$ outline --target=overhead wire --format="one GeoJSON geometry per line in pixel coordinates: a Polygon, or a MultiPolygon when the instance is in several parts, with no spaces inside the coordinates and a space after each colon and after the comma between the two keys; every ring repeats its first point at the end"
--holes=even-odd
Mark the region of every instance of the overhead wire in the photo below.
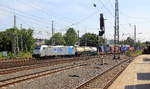
{"type": "MultiPolygon", "coordinates": [[[[146,17],[139,17],[131,16],[125,13],[121,10],[119,12],[121,17],[122,16],[123,16],[131,20],[131,19],[134,20],[149,20],[150,22],[150,18],[146,17]]],[[[112,1],[113,0],[109,0],[110,2],[108,3],[112,6],[113,6],[112,1]]],[[[132,22],[128,22],[127,24],[131,23],[132,22]]],[[[127,20],[127,19],[126,18],[126,20],[127,20]]]]}
{"type": "MultiPolygon", "coordinates": [[[[51,32],[43,30],[43,28],[42,28],[42,31],[40,30],[40,28],[37,29],[37,26],[40,26],[33,22],[32,22],[35,26],[32,25],[28,23],[26,23],[26,21],[22,18],[21,17],[16,17],[21,20],[21,21],[25,23],[24,25],[30,26],[32,30],[33,29],[33,32],[34,32],[34,37],[39,38],[39,37],[41,38],[41,37],[43,37],[42,35],[44,34],[45,37],[44,38],[46,38],[48,37],[51,36],[51,32]],[[37,26],[36,25],[37,25],[37,26]]],[[[29,21],[30,22],[30,21],[29,21]]]]}
{"type": "MultiPolygon", "coordinates": [[[[26,3],[26,5],[33,8],[36,9],[44,14],[50,17],[56,17],[56,16],[53,15],[48,13],[45,9],[46,9],[40,6],[37,7],[36,4],[33,2],[32,3],[26,2],[26,0],[21,0],[23,2],[26,3]]],[[[70,23],[70,22],[72,22],[72,21],[70,21],[70,18],[69,19],[63,16],[63,20],[62,20],[62,18],[61,18],[61,21],[70,23]],[[63,21],[64,19],[66,19],[65,21],[63,21]]],[[[39,1],[39,0],[36,0],[36,1],[39,1]]],[[[57,16],[57,18],[60,18],[57,16]]],[[[53,11],[52,9],[51,11],[53,11]]],[[[41,2],[41,1],[40,1],[41,2]]],[[[50,8],[49,8],[50,9],[50,8]]],[[[62,17],[62,16],[61,17],[62,17]]],[[[56,19],[56,18],[55,18],[56,19]]],[[[59,24],[60,24],[60,23],[59,24]]]]}
{"type": "MultiPolygon", "coordinates": [[[[44,24],[49,24],[48,20],[47,22],[40,22],[44,19],[41,18],[30,15],[28,15],[20,11],[15,9],[15,12],[16,14],[21,16],[25,18],[28,18],[28,20],[33,20],[38,23],[42,24],[46,23],[44,24]]],[[[9,12],[11,13],[12,8],[7,7],[3,6],[0,6],[1,7],[6,8],[4,9],[11,10],[6,12],[9,12]]],[[[46,20],[44,20],[44,21],[45,21],[46,20]]]]}
{"type": "Polygon", "coordinates": [[[81,23],[89,19],[91,18],[89,17],[95,16],[97,12],[98,11],[94,12],[96,11],[93,12],[87,16],[74,23],[71,24],[71,26],[80,24],[81,23]]]}
{"type": "MultiPolygon", "coordinates": [[[[22,16],[22,17],[24,17],[24,18],[30,18],[32,20],[34,19],[35,23],[38,23],[38,24],[43,24],[41,21],[42,20],[44,19],[38,16],[30,15],[29,16],[25,16],[25,13],[21,14],[22,12],[19,11],[18,10],[16,10],[17,13],[20,17],[22,16]],[[37,18],[35,19],[35,18],[37,18]],[[21,15],[20,14],[21,14],[21,15]],[[38,20],[37,20],[38,19],[38,20]]],[[[88,20],[88,18],[92,17],[92,16],[94,16],[95,12],[87,16],[88,16],[74,23],[71,24],[70,26],[67,26],[67,27],[74,26],[74,25],[77,25],[83,23],[84,21],[88,20]]],[[[104,8],[107,9],[108,12],[112,14],[109,9],[107,9],[107,7],[104,5],[104,3],[102,3],[104,8]]],[[[43,9],[38,9],[38,10],[43,12],[43,9]]],[[[46,24],[48,24],[49,25],[49,21],[46,22],[46,24]]],[[[44,11],[45,14],[46,12],[44,11]]],[[[35,7],[34,7],[35,8],[35,7]]],[[[40,7],[41,8],[41,7],[40,7]]]]}
{"type": "Polygon", "coordinates": [[[98,0],[101,5],[102,5],[104,9],[106,9],[109,14],[113,17],[114,17],[114,15],[109,8],[107,8],[105,4],[104,4],[102,0],[98,0]]]}
{"type": "MultiPolygon", "coordinates": [[[[48,14],[47,11],[45,9],[39,6],[38,7],[34,7],[37,6],[33,4],[35,3],[30,4],[32,3],[28,4],[25,4],[32,7],[33,8],[34,8],[48,16],[50,16],[49,12],[48,14]]],[[[56,24],[57,22],[57,28],[59,24],[61,26],[62,25],[63,26],[65,24],[60,23],[60,18],[59,21],[55,21],[56,24]]],[[[67,23],[72,23],[73,20],[71,18],[71,22],[70,20],[68,20],[69,19],[63,16],[63,18],[66,18],[67,20],[67,23]]],[[[71,27],[67,25],[66,24],[65,28],[71,27]]],[[[64,21],[61,19],[61,21],[65,22],[66,22],[66,20],[64,21]]],[[[41,0],[37,0],[39,1],[41,0]]],[[[24,3],[25,3],[25,2],[24,1],[24,3]]],[[[51,9],[51,11],[52,11],[52,10],[51,9]]],[[[54,17],[55,17],[55,16],[54,15],[54,17]]],[[[58,16],[57,15],[57,17],[58,17],[58,16]]],[[[61,17],[62,17],[62,16],[61,15],[61,17]]]]}
{"type": "MultiPolygon", "coordinates": [[[[113,18],[114,16],[109,8],[107,8],[105,4],[104,4],[102,0],[98,0],[100,1],[101,1],[101,2],[103,6],[112,16],[113,18]]],[[[108,0],[111,7],[113,7],[113,5],[111,1],[112,0],[108,0]]],[[[126,24],[120,24],[122,26],[126,24]]],[[[118,12],[123,12],[121,10],[118,12]]],[[[113,23],[113,22],[112,21],[112,23],[113,23]]],[[[127,24],[128,24],[128,23],[127,22],[127,24]]]]}
{"type": "MultiPolygon", "coordinates": [[[[69,26],[66,27],[68,27],[72,26],[77,25],[85,21],[94,14],[95,14],[95,12],[86,17],[78,21],[73,23],[69,26]]],[[[27,4],[27,5],[33,7],[31,8],[35,8],[42,12],[43,12],[49,16],[49,14],[45,11],[43,11],[45,10],[40,7],[36,8],[38,7],[34,7],[36,6],[32,4],[34,3],[31,4],[30,2],[30,5],[27,4]]],[[[25,3],[25,2],[24,1],[24,3],[25,3]]],[[[38,16],[38,18],[39,18],[39,17],[38,16]]]]}
{"type": "MultiPolygon", "coordinates": [[[[22,18],[22,17],[26,17],[25,16],[17,14],[17,19],[23,21],[21,22],[25,22],[22,24],[27,25],[31,27],[35,27],[32,25],[33,23],[34,25],[40,27],[38,26],[42,26],[38,24],[42,24],[37,21],[33,20],[28,20],[27,22],[26,18],[22,18]],[[31,22],[32,24],[30,24],[31,22]]],[[[43,24],[45,26],[49,26],[44,24],[43,24]]],[[[21,23],[20,22],[20,24],[21,24],[21,23]]]]}
{"type": "MultiPolygon", "coordinates": [[[[94,16],[95,12],[94,13],[92,12],[91,14],[85,17],[78,21],[72,23],[72,22],[71,20],[71,25],[66,26],[69,27],[80,24],[85,21],[89,19],[90,17],[94,16]]],[[[39,8],[42,9],[44,8],[39,8]]],[[[39,1],[41,0],[37,0],[39,1]]],[[[44,12],[45,12],[45,11],[44,10],[44,12]]],[[[70,23],[70,22],[69,21],[69,23],[70,23]]]]}
{"type": "MultiPolygon", "coordinates": [[[[32,15],[28,15],[28,14],[18,10],[14,8],[13,8],[15,11],[16,15],[18,15],[20,19],[22,17],[24,18],[22,19],[27,18],[29,19],[27,20],[31,20],[28,22],[31,22],[32,19],[32,23],[36,24],[35,25],[39,24],[43,24],[46,25],[42,22],[40,21],[43,20],[41,17],[36,16],[32,15]],[[26,16],[26,14],[27,14],[27,15],[26,16]]],[[[84,21],[86,21],[89,17],[93,15],[95,13],[93,13],[88,16],[82,19],[81,20],[74,23],[69,26],[66,27],[70,27],[70,26],[79,24],[84,21]]],[[[1,5],[1,7],[6,8],[4,9],[9,9],[10,10],[10,14],[12,9],[12,8],[6,6],[1,5]]],[[[24,20],[24,21],[25,21],[26,20],[24,20]]],[[[47,23],[46,22],[46,24],[47,24],[47,23]]],[[[49,23],[48,22],[48,24],[49,24],[49,23]]]]}
{"type": "MultiPolygon", "coordinates": [[[[115,11],[115,9],[112,10],[112,11],[107,7],[102,0],[99,0],[99,1],[102,5],[105,10],[107,10],[107,12],[108,12],[110,16],[114,18],[115,17],[112,12],[113,11],[115,11]]],[[[123,30],[124,28],[124,32],[127,28],[124,26],[128,24],[128,23],[126,24],[120,24],[120,26],[123,30]]],[[[108,0],[109,3],[112,8],[114,7],[111,1],[112,0],[108,0]]],[[[107,20],[107,23],[111,23],[112,24],[114,22],[110,21],[108,22],[107,20]]],[[[113,27],[113,29],[114,29],[114,28],[113,27]]]]}

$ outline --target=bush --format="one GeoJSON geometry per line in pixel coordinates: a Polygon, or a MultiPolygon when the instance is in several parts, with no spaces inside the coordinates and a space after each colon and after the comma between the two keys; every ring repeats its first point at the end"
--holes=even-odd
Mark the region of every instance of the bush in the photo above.
{"type": "Polygon", "coordinates": [[[138,50],[134,51],[128,51],[124,54],[127,56],[137,56],[142,54],[142,51],[141,50],[138,50]]]}
{"type": "Polygon", "coordinates": [[[29,52],[19,52],[17,56],[17,57],[22,58],[32,58],[32,54],[29,52]]]}
{"type": "Polygon", "coordinates": [[[7,56],[8,57],[4,57],[2,53],[0,53],[0,59],[6,59],[19,58],[32,58],[32,54],[29,52],[19,52],[16,56],[14,53],[10,52],[9,52],[7,56]]]}
{"type": "Polygon", "coordinates": [[[3,57],[2,53],[0,53],[0,59],[4,58],[3,57]]]}
{"type": "Polygon", "coordinates": [[[127,56],[131,56],[131,51],[128,51],[124,54],[127,56]]]}
{"type": "Polygon", "coordinates": [[[137,50],[136,49],[135,54],[140,55],[142,54],[142,51],[141,50],[137,50]]]}
{"type": "Polygon", "coordinates": [[[15,54],[10,52],[8,54],[8,58],[15,58],[15,54]]]}

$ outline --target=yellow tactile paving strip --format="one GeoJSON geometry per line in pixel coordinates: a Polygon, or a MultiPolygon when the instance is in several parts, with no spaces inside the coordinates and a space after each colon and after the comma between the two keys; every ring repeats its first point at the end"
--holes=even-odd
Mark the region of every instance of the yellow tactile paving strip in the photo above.
{"type": "Polygon", "coordinates": [[[115,81],[108,89],[150,89],[150,55],[143,55],[136,57],[136,58],[125,70],[115,81]]]}

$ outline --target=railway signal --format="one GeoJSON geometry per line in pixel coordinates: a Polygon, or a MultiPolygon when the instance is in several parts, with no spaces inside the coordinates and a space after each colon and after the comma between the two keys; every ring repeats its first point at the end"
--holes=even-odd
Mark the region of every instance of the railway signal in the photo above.
{"type": "Polygon", "coordinates": [[[105,26],[104,19],[102,12],[100,15],[100,27],[99,36],[103,36],[105,32],[104,28],[105,30],[105,26]]]}
{"type": "Polygon", "coordinates": [[[99,36],[104,36],[102,35],[106,32],[102,31],[99,31],[99,36]]]}

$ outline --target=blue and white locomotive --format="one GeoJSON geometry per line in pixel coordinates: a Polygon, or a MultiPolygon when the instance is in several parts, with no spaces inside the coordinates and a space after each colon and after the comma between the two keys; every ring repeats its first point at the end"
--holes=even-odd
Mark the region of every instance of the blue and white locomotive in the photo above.
{"type": "Polygon", "coordinates": [[[84,54],[93,55],[97,53],[97,48],[95,47],[88,47],[74,46],[54,46],[43,45],[35,47],[35,49],[33,51],[33,57],[47,57],[62,56],[75,56],[84,55],[82,54],[86,55],[84,54]]]}

